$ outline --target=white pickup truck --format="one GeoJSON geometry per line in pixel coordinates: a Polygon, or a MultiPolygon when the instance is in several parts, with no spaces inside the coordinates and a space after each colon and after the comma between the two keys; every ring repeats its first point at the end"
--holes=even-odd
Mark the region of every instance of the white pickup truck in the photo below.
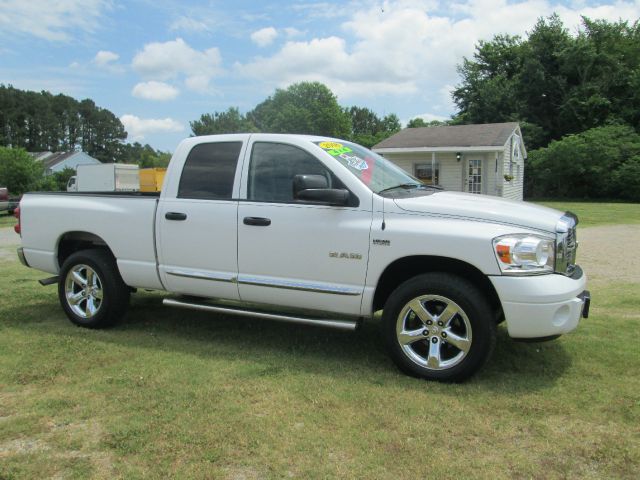
{"type": "Polygon", "coordinates": [[[24,265],[56,275],[41,283],[57,283],[60,303],[72,323],[93,328],[109,326],[125,315],[131,293],[138,288],[164,290],[171,293],[163,302],[170,306],[353,330],[382,309],[382,332],[391,358],[403,372],[428,379],[461,380],[476,372],[488,359],[496,341],[496,325],[505,320],[509,335],[517,339],[548,339],[573,330],[588,313],[590,299],[583,271],[576,264],[576,216],[531,204],[478,195],[448,192],[427,186],[373,152],[351,142],[313,136],[265,134],[238,134],[189,138],[179,144],[168,169],[161,194],[85,193],[35,193],[23,195],[18,215],[22,241],[18,254],[24,265]]]}

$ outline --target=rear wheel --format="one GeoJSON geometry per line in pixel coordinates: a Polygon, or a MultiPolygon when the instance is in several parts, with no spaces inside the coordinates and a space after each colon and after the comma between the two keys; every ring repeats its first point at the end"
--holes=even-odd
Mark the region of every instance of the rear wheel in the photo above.
{"type": "Polygon", "coordinates": [[[447,381],[460,381],[466,379],[482,367],[489,357],[495,344],[495,324],[488,302],[473,284],[457,276],[443,273],[428,273],[413,278],[400,285],[389,298],[383,312],[383,330],[389,354],[400,369],[406,373],[427,379],[447,381]]]}
{"type": "Polygon", "coordinates": [[[112,325],[123,317],[129,305],[130,292],[120,275],[113,257],[106,250],[92,249],[74,253],[65,261],[61,270],[58,285],[58,293],[60,302],[68,318],[77,325],[89,328],[104,328],[112,325]]]}

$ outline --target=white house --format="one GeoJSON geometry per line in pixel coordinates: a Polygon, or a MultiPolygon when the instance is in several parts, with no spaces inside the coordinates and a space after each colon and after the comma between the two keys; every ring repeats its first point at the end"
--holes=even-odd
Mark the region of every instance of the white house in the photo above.
{"type": "Polygon", "coordinates": [[[508,123],[463,125],[413,128],[406,128],[372,147],[374,151],[384,156],[425,183],[439,185],[448,190],[493,195],[516,200],[523,200],[524,161],[527,155],[518,122],[508,123]]]}
{"type": "Polygon", "coordinates": [[[73,151],[69,152],[35,152],[29,153],[37,160],[43,162],[45,169],[45,174],[49,175],[55,172],[60,172],[66,168],[70,168],[76,170],[78,165],[83,164],[100,164],[100,161],[81,151],[73,151]]]}

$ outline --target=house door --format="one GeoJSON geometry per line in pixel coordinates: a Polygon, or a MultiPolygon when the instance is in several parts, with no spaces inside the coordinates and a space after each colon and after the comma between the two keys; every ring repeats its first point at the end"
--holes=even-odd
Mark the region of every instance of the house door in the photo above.
{"type": "Polygon", "coordinates": [[[482,193],[483,172],[482,169],[482,160],[476,159],[469,159],[467,166],[467,192],[471,193],[480,194],[482,193]]]}

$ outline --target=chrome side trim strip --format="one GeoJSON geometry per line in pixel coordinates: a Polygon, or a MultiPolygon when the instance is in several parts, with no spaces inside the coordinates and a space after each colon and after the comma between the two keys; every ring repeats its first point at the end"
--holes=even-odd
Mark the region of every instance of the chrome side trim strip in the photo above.
{"type": "Polygon", "coordinates": [[[346,320],[334,320],[309,318],[269,313],[231,308],[213,305],[190,302],[186,302],[169,298],[165,298],[162,303],[167,306],[204,311],[242,316],[269,320],[282,321],[301,324],[316,326],[328,327],[342,330],[353,331],[357,328],[357,322],[346,320]]]}
{"type": "Polygon", "coordinates": [[[248,285],[268,287],[329,294],[352,296],[359,296],[363,293],[359,289],[321,284],[270,279],[241,275],[237,277],[232,274],[215,273],[194,271],[189,271],[178,269],[165,270],[168,275],[222,282],[237,283],[248,285]]]}
{"type": "Polygon", "coordinates": [[[197,271],[189,271],[177,269],[170,269],[165,271],[169,275],[181,277],[207,280],[214,281],[232,283],[237,283],[237,277],[232,274],[217,273],[213,273],[197,271]]]}
{"type": "Polygon", "coordinates": [[[239,284],[277,288],[311,292],[351,296],[361,296],[362,290],[353,288],[334,286],[329,286],[325,284],[321,284],[270,279],[240,275],[237,280],[239,284]]]}

